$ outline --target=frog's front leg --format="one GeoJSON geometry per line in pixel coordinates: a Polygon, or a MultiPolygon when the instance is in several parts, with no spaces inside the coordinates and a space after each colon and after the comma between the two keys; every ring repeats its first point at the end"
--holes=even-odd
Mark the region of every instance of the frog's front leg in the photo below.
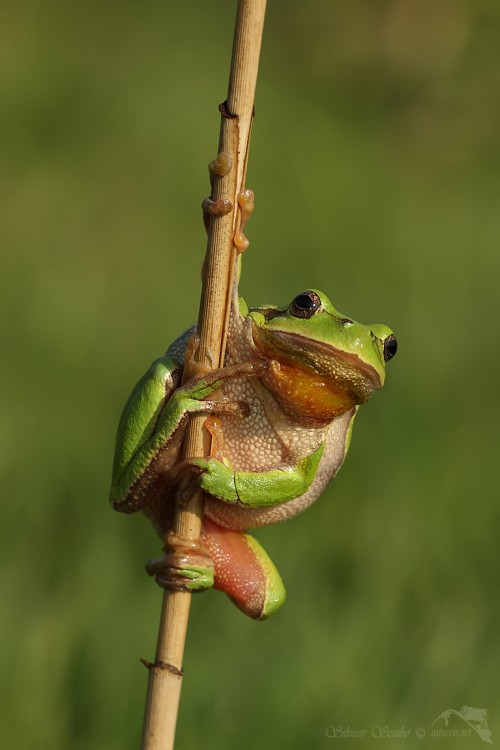
{"type": "Polygon", "coordinates": [[[277,505],[300,496],[306,492],[314,479],[324,448],[323,443],[316,450],[294,465],[284,464],[263,472],[254,472],[234,471],[228,466],[215,458],[199,458],[189,459],[186,463],[191,470],[199,473],[196,482],[199,487],[211,495],[227,503],[236,503],[251,508],[259,508],[277,505]]]}

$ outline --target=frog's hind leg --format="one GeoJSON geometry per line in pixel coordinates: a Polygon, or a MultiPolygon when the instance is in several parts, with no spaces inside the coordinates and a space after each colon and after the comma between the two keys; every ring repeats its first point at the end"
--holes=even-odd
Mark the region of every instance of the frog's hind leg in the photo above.
{"type": "Polygon", "coordinates": [[[286,594],[282,580],[274,565],[259,543],[250,535],[245,532],[223,528],[206,517],[203,520],[202,540],[215,564],[214,587],[226,593],[240,610],[252,618],[260,620],[265,619],[279,609],[285,600],[286,594]]]}

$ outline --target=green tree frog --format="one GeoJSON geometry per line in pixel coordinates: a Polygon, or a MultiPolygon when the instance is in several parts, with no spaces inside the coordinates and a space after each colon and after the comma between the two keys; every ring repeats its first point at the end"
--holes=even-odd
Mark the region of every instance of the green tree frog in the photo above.
{"type": "Polygon", "coordinates": [[[181,385],[184,360],[193,356],[193,328],[180,336],[140,379],[128,399],[118,429],[110,499],[115,509],[129,514],[142,509],[166,544],[166,556],[148,563],[147,568],[161,586],[198,591],[212,586],[226,593],[243,612],[256,619],[266,619],[283,604],[286,592],[274,564],[247,529],[280,522],[299,514],[312,504],[339,470],[347,453],[356,412],[384,382],[386,362],[396,354],[397,344],[393,331],[381,324],[364,326],[338,312],[324,293],[311,288],[301,292],[285,307],[265,306],[250,308],[239,295],[237,277],[234,284],[224,368],[199,374],[181,385]],[[188,544],[170,532],[178,481],[185,476],[206,492],[201,542],[188,544]],[[213,436],[213,456],[182,460],[180,454],[183,434],[190,414],[207,413],[206,426],[213,436]]]}

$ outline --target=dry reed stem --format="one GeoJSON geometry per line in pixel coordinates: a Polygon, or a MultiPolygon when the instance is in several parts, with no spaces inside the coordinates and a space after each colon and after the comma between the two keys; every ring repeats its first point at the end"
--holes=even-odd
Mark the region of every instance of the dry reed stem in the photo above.
{"type": "MultiPolygon", "coordinates": [[[[198,329],[200,340],[198,360],[203,366],[215,368],[222,365],[235,257],[233,239],[239,220],[237,197],[239,191],[244,188],[260,49],[267,0],[239,0],[235,25],[232,59],[227,100],[221,107],[221,124],[218,153],[224,152],[231,157],[232,167],[227,175],[214,178],[213,199],[228,199],[233,207],[231,212],[211,219],[209,229],[198,329]]],[[[175,731],[182,680],[182,663],[189,613],[191,594],[183,591],[165,591],[164,596],[154,665],[149,665],[150,672],[141,750],[171,750],[174,745],[175,731]]],[[[198,492],[186,502],[178,497],[173,531],[179,536],[189,540],[198,540],[200,533],[203,508],[203,494],[198,492]]],[[[184,445],[184,456],[206,455],[209,450],[209,436],[203,426],[205,417],[199,416],[190,419],[184,445]]]]}

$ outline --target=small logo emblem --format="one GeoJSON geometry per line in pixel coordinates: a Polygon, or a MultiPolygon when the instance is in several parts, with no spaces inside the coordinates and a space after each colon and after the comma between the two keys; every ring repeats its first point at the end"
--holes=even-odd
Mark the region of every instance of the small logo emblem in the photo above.
{"type": "Polygon", "coordinates": [[[475,731],[484,742],[492,743],[491,734],[487,724],[487,709],[477,708],[469,706],[463,706],[459,711],[452,709],[448,709],[438,716],[433,723],[433,727],[439,720],[444,720],[445,726],[448,727],[450,722],[450,716],[456,716],[461,718],[471,729],[475,731]]]}

